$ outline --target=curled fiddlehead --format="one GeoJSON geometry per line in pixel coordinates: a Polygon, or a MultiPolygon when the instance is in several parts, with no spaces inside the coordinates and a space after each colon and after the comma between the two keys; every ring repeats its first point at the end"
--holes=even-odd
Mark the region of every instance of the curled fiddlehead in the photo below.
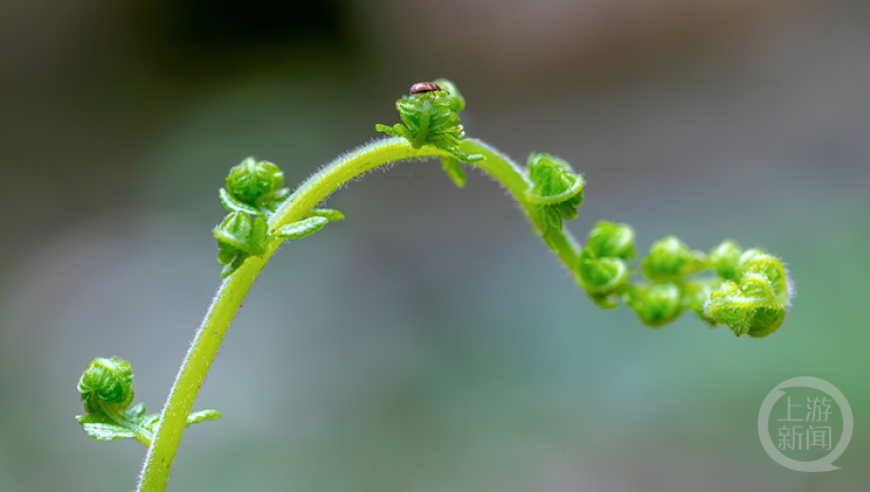
{"type": "Polygon", "coordinates": [[[605,308],[614,308],[618,306],[613,297],[619,294],[629,277],[629,269],[625,261],[635,258],[634,239],[634,231],[629,225],[620,223],[613,223],[606,221],[599,221],[589,234],[586,245],[581,251],[577,263],[574,267],[578,283],[589,294],[591,299],[599,306],[605,308]]]}
{"type": "Polygon", "coordinates": [[[702,251],[693,251],[675,236],[671,235],[656,242],[652,245],[649,255],[643,261],[641,266],[644,276],[655,282],[665,282],[677,280],[701,271],[705,268],[706,257],[702,251]]]}
{"type": "MultiPolygon", "coordinates": [[[[743,252],[735,241],[725,241],[708,254],[690,249],[676,237],[669,236],[653,244],[649,254],[641,263],[643,273],[652,282],[623,282],[609,292],[634,309],[645,324],[657,327],[675,319],[687,309],[711,326],[722,324],[729,326],[736,336],[747,335],[757,338],[764,337],[774,332],[783,322],[792,292],[785,268],[779,259],[759,249],[743,252]],[[709,269],[715,276],[702,274],[709,269]]],[[[581,284],[597,302],[600,292],[581,284]]]]}
{"type": "MultiPolygon", "coordinates": [[[[80,379],[77,387],[84,405],[85,414],[76,417],[86,433],[95,439],[102,441],[135,438],[147,447],[151,444],[159,414],[145,414],[145,407],[143,403],[131,405],[134,398],[133,373],[129,362],[118,357],[93,359],[87,366],[80,379]]],[[[220,418],[220,414],[213,409],[191,413],[188,417],[187,425],[220,418]]]]}
{"type": "MultiPolygon", "coordinates": [[[[719,288],[711,293],[704,306],[704,312],[711,319],[730,326],[738,336],[744,334],[757,338],[766,336],[774,332],[783,322],[792,292],[786,270],[780,260],[760,249],[751,249],[741,254],[735,259],[732,250],[729,259],[721,258],[717,268],[723,281],[719,288]]],[[[739,248],[735,244],[728,249],[739,248]]]]}
{"type": "Polygon", "coordinates": [[[535,205],[534,213],[536,216],[534,222],[543,226],[541,231],[545,238],[550,230],[562,231],[562,220],[573,220],[578,216],[577,207],[583,202],[583,189],[585,182],[564,159],[548,154],[542,153],[532,153],[529,157],[527,163],[527,169],[532,185],[530,189],[526,190],[524,198],[527,202],[535,205]]]}
{"type": "MultiPolygon", "coordinates": [[[[439,79],[432,84],[438,89],[415,93],[403,97],[395,103],[403,124],[396,124],[391,127],[380,124],[376,125],[376,130],[392,136],[405,138],[415,148],[420,148],[425,145],[430,145],[446,151],[459,161],[472,162],[483,160],[485,156],[478,154],[467,154],[459,149],[460,142],[465,138],[465,133],[458,114],[465,106],[464,98],[450,81],[439,79]]],[[[457,174],[455,163],[444,163],[448,175],[457,174]]]]}

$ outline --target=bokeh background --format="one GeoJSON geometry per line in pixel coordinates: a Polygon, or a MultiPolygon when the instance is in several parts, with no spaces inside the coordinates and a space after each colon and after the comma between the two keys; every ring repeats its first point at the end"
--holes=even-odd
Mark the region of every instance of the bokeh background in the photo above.
{"type": "Polygon", "coordinates": [[[281,164],[292,187],[339,153],[377,137],[373,125],[398,121],[392,102],[414,82],[448,76],[468,99],[466,130],[521,160],[531,151],[548,151],[570,160],[587,178],[586,202],[570,228],[582,238],[600,217],[634,224],[640,250],[674,232],[694,247],[707,249],[726,238],[765,248],[787,260],[799,294],[783,328],[766,340],[736,339],[726,328],[708,329],[690,315],[660,330],[646,328],[630,310],[598,311],[564,272],[495,183],[477,173],[458,191],[434,163],[406,163],[336,193],[328,204],[347,213],[348,220],[282,249],[259,279],[233,326],[195,407],[222,410],[223,420],[191,428],[182,441],[170,491],[595,491],[866,490],[870,479],[870,417],[867,249],[870,242],[870,4],[864,1],[709,0],[365,1],[41,1],[1,0],[0,5],[0,222],[0,491],[130,491],[145,451],[137,442],[95,443],[72,419],[82,409],[74,385],[91,357],[119,355],[133,361],[138,399],[157,412],[219,279],[211,228],[224,214],[216,195],[228,168],[250,154],[281,164]],[[837,472],[797,473],[773,463],[760,446],[755,424],[762,399],[778,383],[802,374],[826,379],[846,394],[855,416],[855,433],[837,472]]]}

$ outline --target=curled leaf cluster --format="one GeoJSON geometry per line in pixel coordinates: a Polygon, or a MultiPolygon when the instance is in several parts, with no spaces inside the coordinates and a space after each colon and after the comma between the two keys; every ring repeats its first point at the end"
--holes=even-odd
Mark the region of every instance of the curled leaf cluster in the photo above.
{"type": "Polygon", "coordinates": [[[583,188],[585,183],[582,177],[563,159],[546,153],[532,153],[529,157],[527,163],[527,171],[532,184],[525,194],[525,200],[529,203],[534,205],[535,222],[541,227],[542,236],[546,237],[549,230],[562,231],[562,220],[573,220],[578,216],[577,207],[583,202],[583,188]]]}
{"type": "Polygon", "coordinates": [[[226,187],[219,190],[221,202],[230,213],[223,220],[213,231],[219,246],[218,261],[222,266],[221,277],[227,277],[239,268],[244,261],[251,256],[261,256],[265,254],[271,241],[299,239],[314,233],[324,227],[327,222],[341,220],[345,217],[340,211],[328,209],[312,209],[303,220],[280,227],[271,232],[267,220],[289,196],[289,189],[283,187],[284,181],[283,173],[277,165],[267,161],[257,161],[252,158],[247,158],[240,164],[232,168],[226,180],[226,187]]]}
{"type": "Polygon", "coordinates": [[[221,274],[225,278],[236,270],[250,256],[260,256],[265,253],[269,237],[266,219],[289,195],[289,189],[283,187],[285,177],[279,167],[269,161],[258,161],[250,156],[236,166],[232,167],[226,179],[226,187],[219,190],[221,203],[230,212],[213,231],[219,247],[218,261],[223,267],[221,274]]]}
{"type": "Polygon", "coordinates": [[[227,215],[220,225],[214,229],[214,236],[218,241],[219,249],[218,260],[224,267],[221,274],[224,278],[237,269],[249,255],[259,256],[265,253],[268,239],[268,227],[264,218],[259,216],[253,217],[246,212],[235,211],[227,215]]]}
{"type": "Polygon", "coordinates": [[[90,362],[80,378],[77,388],[81,396],[86,412],[95,413],[104,409],[109,410],[126,409],[132,402],[134,398],[133,373],[129,362],[117,357],[110,358],[96,358],[90,362]]]}
{"type": "Polygon", "coordinates": [[[666,282],[678,280],[695,273],[702,271],[705,267],[705,256],[703,252],[690,250],[677,236],[670,235],[658,241],[652,245],[649,255],[643,261],[641,266],[644,276],[655,282],[666,282]]]}
{"type": "Polygon", "coordinates": [[[617,307],[619,299],[635,310],[642,322],[653,327],[659,327],[674,320],[688,309],[711,326],[722,324],[729,326],[736,336],[747,335],[758,338],[771,334],[782,324],[789,302],[789,282],[782,261],[758,248],[743,252],[734,241],[723,242],[707,255],[700,251],[692,250],[676,237],[668,236],[653,244],[648,255],[641,262],[641,271],[648,281],[631,281],[632,270],[626,262],[634,257],[634,233],[629,225],[600,221],[591,231],[585,247],[581,250],[574,273],[578,283],[597,305],[606,308],[617,307]],[[700,275],[711,270],[716,276],[700,275]]]}
{"type": "Polygon", "coordinates": [[[236,166],[231,168],[225,183],[226,187],[221,195],[222,200],[228,209],[233,210],[245,211],[253,215],[267,215],[273,213],[279,204],[289,196],[289,188],[284,187],[284,174],[278,166],[268,161],[258,161],[252,157],[248,157],[236,166]]]}
{"type": "Polygon", "coordinates": [[[727,260],[718,256],[717,271],[726,272],[727,278],[720,273],[723,282],[717,290],[713,291],[704,305],[704,313],[712,320],[730,326],[738,336],[745,334],[757,338],[766,336],[774,332],[783,322],[791,294],[789,282],[785,268],[779,259],[759,249],[751,249],[740,254],[735,261],[732,256],[727,260]]]}
{"type": "Polygon", "coordinates": [[[629,269],[625,261],[635,258],[634,239],[634,230],[627,224],[599,221],[588,235],[586,246],[582,248],[575,269],[578,284],[585,289],[595,303],[604,308],[613,308],[617,306],[613,299],[614,295],[618,295],[629,277],[629,269]]]}
{"type": "MultiPolygon", "coordinates": [[[[650,326],[659,327],[672,321],[681,315],[685,309],[698,306],[696,296],[697,292],[708,292],[704,288],[710,281],[685,278],[700,272],[706,268],[706,257],[703,252],[692,250],[677,237],[670,235],[652,244],[649,254],[641,261],[641,269],[644,276],[652,282],[651,284],[636,284],[625,290],[624,297],[626,304],[633,308],[644,323],[650,326]]],[[[701,316],[705,321],[710,322],[709,318],[701,316]]],[[[695,312],[701,315],[696,308],[695,312]]]]}
{"type": "Polygon", "coordinates": [[[676,236],[669,235],[654,243],[637,268],[628,263],[636,257],[634,244],[635,233],[629,224],[599,221],[589,233],[585,246],[575,245],[563,230],[563,221],[577,218],[577,208],[583,201],[584,180],[565,160],[549,154],[534,153],[529,156],[526,168],[527,187],[521,201],[545,243],[565,261],[577,282],[598,306],[606,309],[618,307],[620,300],[635,311],[642,322],[653,327],[660,327],[676,319],[688,309],[709,325],[723,324],[729,326],[735,334],[762,337],[771,334],[782,324],[788,304],[789,292],[787,275],[780,260],[757,248],[744,252],[734,241],[725,241],[708,254],[690,248],[676,236]],[[632,276],[638,269],[646,280],[633,280],[632,276]]]}
{"type": "MultiPolygon", "coordinates": [[[[85,414],[76,416],[76,420],[82,425],[84,431],[94,439],[103,441],[134,438],[147,446],[151,444],[160,415],[156,413],[145,415],[145,406],[142,402],[131,406],[134,396],[133,373],[129,362],[119,357],[94,359],[88,364],[79,381],[77,388],[84,404],[85,414]]],[[[191,413],[188,417],[188,425],[221,417],[215,409],[191,413]]]]}
{"type": "Polygon", "coordinates": [[[562,221],[577,218],[577,208],[583,201],[584,180],[565,160],[549,154],[532,153],[525,168],[528,184],[522,199],[529,216],[545,243],[562,256],[565,250],[580,250],[567,265],[578,283],[598,306],[606,309],[618,307],[620,300],[635,311],[642,322],[653,327],[660,327],[676,319],[688,309],[709,325],[723,324],[729,326],[736,335],[767,336],[780,326],[785,316],[789,295],[787,275],[780,260],[758,249],[743,251],[734,241],[725,241],[708,254],[690,248],[676,236],[666,236],[652,245],[648,254],[640,262],[639,269],[628,264],[635,258],[635,232],[629,224],[599,221],[589,233],[585,246],[573,246],[565,240],[562,221]],[[637,269],[646,280],[632,280],[632,275],[637,269]],[[705,272],[714,272],[715,276],[701,275],[705,272]]]}
{"type": "Polygon", "coordinates": [[[465,133],[458,114],[465,106],[465,101],[454,84],[443,78],[434,82],[443,89],[404,96],[395,103],[402,123],[389,126],[378,124],[376,130],[392,136],[405,138],[415,148],[420,148],[425,145],[430,145],[444,150],[460,161],[475,162],[485,159],[481,154],[466,154],[459,149],[460,142],[465,138],[465,133]]]}

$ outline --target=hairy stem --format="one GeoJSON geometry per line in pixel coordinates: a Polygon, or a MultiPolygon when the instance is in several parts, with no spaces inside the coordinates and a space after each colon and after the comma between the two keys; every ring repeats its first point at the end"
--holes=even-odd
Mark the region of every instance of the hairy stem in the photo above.
{"type": "MultiPolygon", "coordinates": [[[[243,265],[222,283],[188,351],[164,408],[140,476],[139,492],[160,492],[165,489],[186,422],[203,381],[235,314],[261,269],[278,248],[282,241],[276,240],[270,243],[264,256],[248,258],[243,265]]],[[[353,178],[379,166],[406,159],[424,157],[451,157],[451,154],[433,146],[412,147],[405,138],[386,138],[361,147],[335,160],[305,182],[290,196],[269,220],[269,230],[301,220],[315,207],[332,193],[353,178]]],[[[464,140],[459,149],[469,154],[482,154],[487,158],[475,164],[491,175],[510,191],[524,209],[530,212],[537,206],[525,200],[524,193],[532,184],[518,165],[495,149],[477,140],[464,140]]],[[[577,259],[579,247],[569,232],[549,230],[544,241],[568,265],[572,265],[577,259]]]]}

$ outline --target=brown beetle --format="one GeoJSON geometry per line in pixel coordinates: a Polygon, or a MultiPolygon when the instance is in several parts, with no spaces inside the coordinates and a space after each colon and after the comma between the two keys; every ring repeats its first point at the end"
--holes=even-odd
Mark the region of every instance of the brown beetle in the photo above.
{"type": "Polygon", "coordinates": [[[434,83],[428,82],[420,82],[412,85],[409,91],[410,95],[414,95],[428,92],[439,91],[444,91],[441,87],[434,83]]]}

